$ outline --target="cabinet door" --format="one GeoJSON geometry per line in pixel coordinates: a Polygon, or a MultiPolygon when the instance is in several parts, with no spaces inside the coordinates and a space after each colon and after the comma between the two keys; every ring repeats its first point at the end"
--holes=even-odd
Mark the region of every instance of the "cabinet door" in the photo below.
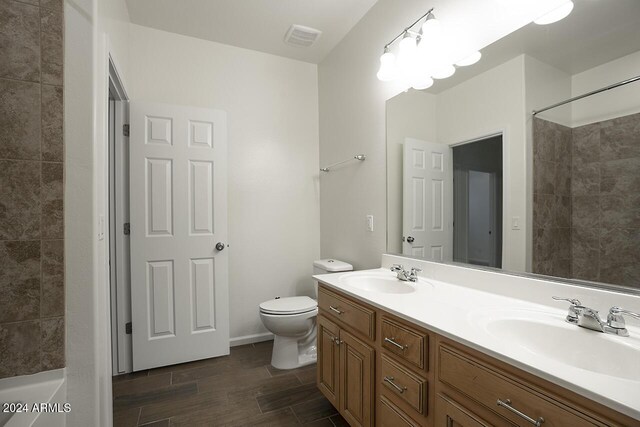
{"type": "Polygon", "coordinates": [[[488,427],[492,425],[486,422],[470,411],[448,397],[440,394],[436,398],[436,427],[488,427]]]}
{"type": "Polygon", "coordinates": [[[340,330],[340,412],[351,426],[373,426],[373,401],[374,395],[373,390],[375,369],[374,364],[374,350],[370,347],[346,331],[340,330]]]}
{"type": "Polygon", "coordinates": [[[337,343],[339,339],[339,327],[322,316],[318,316],[317,353],[318,357],[317,362],[317,379],[318,387],[328,400],[332,403],[334,407],[339,408],[339,362],[340,364],[339,353],[340,348],[337,343]]]}

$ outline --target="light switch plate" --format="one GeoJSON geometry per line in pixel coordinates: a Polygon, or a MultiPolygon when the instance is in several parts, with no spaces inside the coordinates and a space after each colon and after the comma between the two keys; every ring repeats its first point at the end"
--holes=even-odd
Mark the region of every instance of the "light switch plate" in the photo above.
{"type": "Polygon", "coordinates": [[[368,215],[366,216],[367,224],[367,231],[371,231],[371,233],[374,229],[373,219],[373,215],[368,215]]]}
{"type": "Polygon", "coordinates": [[[520,230],[520,217],[516,216],[512,217],[512,230],[520,230]]]}

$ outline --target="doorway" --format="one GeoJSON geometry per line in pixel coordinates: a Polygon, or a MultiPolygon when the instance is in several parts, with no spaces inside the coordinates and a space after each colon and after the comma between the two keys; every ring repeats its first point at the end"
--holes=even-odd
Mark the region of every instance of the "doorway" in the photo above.
{"type": "Polygon", "coordinates": [[[129,113],[128,98],[113,62],[109,60],[108,127],[107,164],[108,178],[107,183],[108,205],[106,227],[108,231],[108,257],[111,309],[112,373],[116,375],[132,371],[131,303],[130,272],[129,200],[129,142],[128,133],[129,113]]]}
{"type": "Polygon", "coordinates": [[[454,226],[453,259],[457,262],[500,268],[502,264],[502,209],[503,139],[501,134],[452,147],[454,176],[453,194],[454,226]]]}

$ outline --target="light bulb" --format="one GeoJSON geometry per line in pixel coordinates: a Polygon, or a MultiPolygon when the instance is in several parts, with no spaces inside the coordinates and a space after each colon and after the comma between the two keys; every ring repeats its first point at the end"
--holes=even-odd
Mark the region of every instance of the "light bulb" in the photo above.
{"type": "Polygon", "coordinates": [[[380,60],[380,68],[377,74],[378,79],[385,82],[394,80],[397,76],[397,69],[395,61],[395,56],[393,53],[389,52],[388,48],[385,48],[385,52],[381,55],[380,60]]]}
{"type": "Polygon", "coordinates": [[[452,65],[443,65],[445,66],[440,66],[435,69],[434,70],[431,76],[435,79],[443,79],[447,78],[451,76],[455,73],[455,67],[452,65]]]}
{"type": "Polygon", "coordinates": [[[417,71],[417,47],[416,40],[406,33],[404,38],[400,42],[397,65],[399,77],[404,85],[411,87],[413,79],[417,71]]]}
{"type": "Polygon", "coordinates": [[[539,25],[545,25],[553,23],[558,21],[564,18],[570,14],[574,6],[573,1],[568,1],[557,8],[549,12],[535,20],[533,22],[539,25]]]}
{"type": "Polygon", "coordinates": [[[480,60],[482,55],[480,51],[476,51],[471,54],[463,59],[455,63],[457,64],[454,65],[461,66],[468,66],[474,64],[480,60]]]}
{"type": "Polygon", "coordinates": [[[416,40],[407,33],[400,43],[399,46],[398,62],[399,66],[403,66],[412,62],[415,60],[417,52],[417,47],[416,40]]]}
{"type": "Polygon", "coordinates": [[[428,39],[437,37],[440,33],[441,29],[441,25],[439,20],[431,13],[429,13],[425,21],[422,25],[422,37],[428,39]]]}
{"type": "Polygon", "coordinates": [[[412,85],[413,88],[417,90],[423,90],[428,88],[432,86],[434,82],[433,81],[426,73],[414,78],[412,85]]]}

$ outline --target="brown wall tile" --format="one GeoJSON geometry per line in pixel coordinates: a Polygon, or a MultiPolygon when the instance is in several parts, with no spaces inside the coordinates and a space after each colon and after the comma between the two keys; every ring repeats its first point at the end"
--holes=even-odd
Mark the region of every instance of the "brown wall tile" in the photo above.
{"type": "Polygon", "coordinates": [[[13,323],[0,324],[0,377],[6,377],[36,373],[40,371],[40,320],[13,323]]]}
{"type": "Polygon", "coordinates": [[[40,246],[40,240],[33,241],[0,241],[0,323],[38,319],[40,315],[40,271],[41,267],[40,246]]]}
{"type": "Polygon", "coordinates": [[[64,367],[65,353],[65,342],[64,321],[63,317],[46,319],[41,320],[41,365],[42,370],[47,370],[56,369],[64,367]]]}
{"type": "Polygon", "coordinates": [[[572,129],[572,142],[573,146],[572,155],[572,163],[587,163],[598,162],[600,159],[600,123],[595,123],[572,129]]]}
{"type": "MultiPolygon", "coordinates": [[[[54,11],[62,12],[63,8],[63,0],[40,0],[39,3],[42,8],[46,8],[56,10],[54,11]]],[[[37,1],[35,0],[29,0],[32,1],[37,1]]]]}
{"type": "Polygon", "coordinates": [[[534,161],[534,192],[542,194],[555,194],[556,178],[556,163],[547,161],[534,161]]]}
{"type": "MultiPolygon", "coordinates": [[[[0,78],[0,158],[7,159],[23,159],[40,160],[41,117],[40,112],[40,84],[36,83],[14,81],[0,78]]],[[[4,58],[0,62],[5,62],[4,58]]]]}
{"type": "Polygon", "coordinates": [[[571,198],[570,196],[555,196],[556,200],[555,207],[555,226],[563,228],[571,228],[571,217],[572,213],[571,198]]]}
{"type": "MultiPolygon", "coordinates": [[[[600,171],[601,175],[600,190],[601,194],[625,194],[630,192],[635,193],[640,192],[640,157],[633,157],[624,159],[605,161],[600,164],[600,171]]],[[[640,141],[637,143],[640,145],[640,141]]]]}
{"type": "Polygon", "coordinates": [[[63,0],[1,0],[0,5],[0,378],[64,367],[64,316],[65,312],[64,289],[63,194],[64,173],[63,90],[63,0]]]}
{"type": "Polygon", "coordinates": [[[0,4],[0,59],[0,77],[39,82],[40,78],[40,48],[39,29],[40,25],[39,8],[15,1],[3,0],[0,4]]]}
{"type": "Polygon", "coordinates": [[[63,316],[65,307],[64,292],[64,240],[42,240],[42,296],[40,312],[42,317],[63,316]]]}
{"type": "Polygon", "coordinates": [[[41,194],[42,202],[42,217],[41,221],[42,227],[42,237],[45,239],[60,239],[64,237],[63,198],[63,167],[61,163],[50,163],[42,162],[42,190],[41,194]]]}
{"type": "Polygon", "coordinates": [[[556,196],[545,194],[534,194],[533,209],[533,223],[534,227],[539,228],[551,227],[555,224],[556,201],[556,196]]]}
{"type": "Polygon", "coordinates": [[[54,85],[63,85],[63,18],[62,13],[43,8],[41,11],[41,49],[42,83],[54,85]]]}
{"type": "Polygon", "coordinates": [[[602,122],[602,128],[600,136],[600,157],[602,161],[630,158],[633,157],[640,157],[640,114],[635,114],[602,122]]]}
{"type": "Polygon", "coordinates": [[[63,144],[63,124],[64,120],[63,115],[63,88],[58,86],[42,85],[42,110],[41,114],[42,120],[42,160],[62,162],[64,155],[63,144]]]}
{"type": "Polygon", "coordinates": [[[600,199],[598,195],[593,195],[589,196],[577,196],[572,198],[572,223],[573,227],[592,228],[598,228],[600,224],[600,199]]]}
{"type": "MultiPolygon", "coordinates": [[[[607,228],[623,228],[627,229],[632,228],[640,229],[640,193],[635,194],[619,195],[602,195],[600,198],[600,222],[602,227],[607,228]]],[[[640,246],[635,249],[640,252],[640,246]]]]}
{"type": "Polygon", "coordinates": [[[0,240],[36,239],[40,237],[40,180],[40,162],[4,160],[0,160],[0,240]]]}

